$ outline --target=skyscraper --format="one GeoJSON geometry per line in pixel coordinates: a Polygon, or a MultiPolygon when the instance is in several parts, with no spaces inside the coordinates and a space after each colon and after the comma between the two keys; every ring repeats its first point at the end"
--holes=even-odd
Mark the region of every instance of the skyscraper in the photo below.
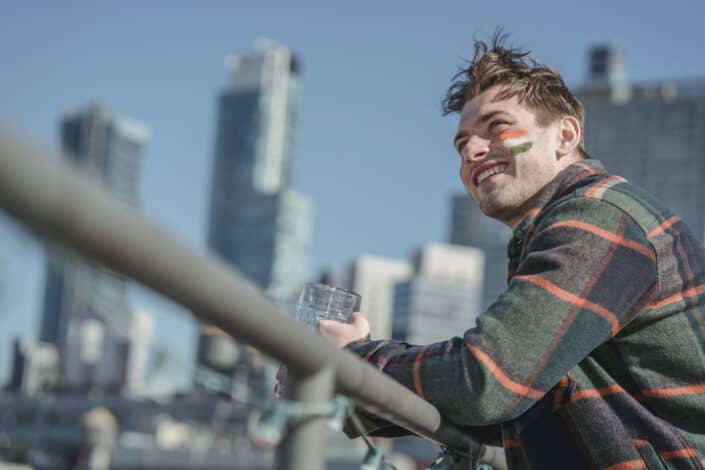
{"type": "MultiPolygon", "coordinates": [[[[305,280],[311,232],[312,204],[304,194],[291,189],[291,178],[299,87],[299,61],[287,48],[264,41],[251,53],[233,54],[225,60],[230,76],[229,82],[219,96],[208,240],[209,247],[263,290],[276,303],[288,311],[305,280]]],[[[266,377],[254,366],[259,360],[256,351],[245,352],[220,330],[203,324],[200,330],[198,365],[195,372],[195,380],[202,385],[222,391],[236,390],[238,384],[247,383],[250,388],[261,388],[266,377]],[[213,361],[211,350],[230,351],[232,358],[218,365],[213,361]],[[214,388],[209,382],[219,382],[214,388]]]]}
{"type": "Polygon", "coordinates": [[[418,250],[414,257],[414,274],[410,279],[399,282],[394,285],[392,338],[416,344],[427,344],[460,335],[466,330],[475,326],[475,319],[481,312],[481,296],[484,256],[481,250],[476,248],[437,243],[427,243],[418,250]]]}
{"type": "Polygon", "coordinates": [[[363,255],[354,259],[349,268],[347,287],[351,290],[361,295],[361,304],[360,311],[366,315],[370,323],[370,327],[373,338],[391,338],[392,330],[393,287],[396,282],[408,279],[412,273],[411,264],[405,261],[367,255],[363,255]]]}
{"type": "Polygon", "coordinates": [[[299,61],[286,48],[266,42],[254,53],[231,55],[227,61],[231,81],[222,92],[219,99],[208,241],[210,248],[267,292],[273,300],[282,304],[291,299],[305,279],[310,240],[312,205],[306,196],[290,188],[299,84],[299,61]]]}
{"type": "MultiPolygon", "coordinates": [[[[69,387],[88,386],[94,380],[93,373],[98,371],[106,385],[117,386],[124,380],[122,366],[113,364],[115,358],[124,355],[132,316],[126,302],[126,281],[122,276],[85,260],[64,254],[49,253],[44,303],[40,332],[40,340],[56,345],[60,353],[62,365],[62,385],[69,387]],[[80,349],[87,344],[78,338],[102,338],[95,354],[80,349]],[[102,359],[111,361],[109,366],[101,367],[102,359]],[[104,346],[112,350],[103,351],[104,346]]],[[[137,205],[139,180],[144,147],[148,139],[148,133],[142,126],[129,119],[115,115],[100,105],[91,105],[66,114],[61,120],[61,142],[63,155],[87,175],[97,179],[117,198],[130,205],[137,205]]]]}
{"type": "Polygon", "coordinates": [[[513,232],[505,225],[484,215],[478,206],[467,193],[458,193],[451,198],[451,214],[449,239],[451,244],[480,248],[485,256],[482,295],[482,310],[486,310],[506,288],[507,268],[508,262],[506,254],[506,246],[513,232]]]}
{"type": "Polygon", "coordinates": [[[626,69],[620,51],[611,46],[598,46],[589,51],[589,78],[577,92],[586,110],[584,132],[587,152],[593,157],[604,162],[608,172],[624,177],[659,197],[677,214],[685,220],[702,242],[705,237],[705,122],[705,79],[666,79],[658,83],[630,84],[626,77],[626,69]]]}

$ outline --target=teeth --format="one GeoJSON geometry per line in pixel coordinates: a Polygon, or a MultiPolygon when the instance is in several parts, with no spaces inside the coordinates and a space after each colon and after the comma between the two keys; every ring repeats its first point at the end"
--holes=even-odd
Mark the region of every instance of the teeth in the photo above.
{"type": "Polygon", "coordinates": [[[477,179],[478,184],[479,184],[488,177],[498,173],[502,173],[507,169],[508,165],[504,164],[494,166],[480,173],[477,179]]]}

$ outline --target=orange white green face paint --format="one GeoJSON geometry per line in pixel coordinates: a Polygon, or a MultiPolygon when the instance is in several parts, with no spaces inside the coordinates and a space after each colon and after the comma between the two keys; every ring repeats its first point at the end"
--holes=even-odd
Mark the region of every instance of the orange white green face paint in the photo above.
{"type": "Polygon", "coordinates": [[[532,147],[533,143],[528,138],[528,131],[524,129],[509,131],[499,135],[499,139],[505,148],[507,148],[511,155],[514,156],[527,151],[532,147]]]}

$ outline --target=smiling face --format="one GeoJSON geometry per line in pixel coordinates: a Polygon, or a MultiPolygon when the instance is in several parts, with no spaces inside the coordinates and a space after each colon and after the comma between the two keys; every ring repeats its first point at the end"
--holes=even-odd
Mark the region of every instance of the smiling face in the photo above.
{"type": "MultiPolygon", "coordinates": [[[[527,214],[533,197],[565,168],[581,157],[573,151],[574,145],[566,147],[566,133],[575,131],[567,128],[565,120],[560,120],[546,126],[539,125],[533,112],[521,104],[516,96],[496,102],[495,98],[503,88],[495,86],[469,100],[462,109],[458,130],[454,144],[461,158],[460,176],[468,192],[487,216],[494,218],[514,228],[527,214]]],[[[568,127],[575,126],[571,120],[568,127]]]]}

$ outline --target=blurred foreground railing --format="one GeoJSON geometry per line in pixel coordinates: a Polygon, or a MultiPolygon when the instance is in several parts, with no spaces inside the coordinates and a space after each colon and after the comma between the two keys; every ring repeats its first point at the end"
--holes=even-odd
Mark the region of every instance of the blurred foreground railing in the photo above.
{"type": "MultiPolygon", "coordinates": [[[[239,341],[253,346],[269,356],[288,365],[291,380],[288,386],[293,400],[308,403],[328,403],[334,391],[344,394],[364,408],[405,428],[451,449],[476,452],[480,451],[478,443],[442,418],[436,408],[350,353],[343,351],[281,312],[254,286],[221,261],[211,256],[196,254],[149,222],[136,210],[113,199],[96,184],[79,176],[56,158],[51,158],[4,126],[0,126],[0,206],[41,236],[56,240],[124,275],[134,279],[189,309],[202,321],[214,324],[239,341]]],[[[325,422],[321,418],[294,422],[278,450],[277,469],[316,470],[324,468],[325,422]]],[[[484,460],[497,465],[502,465],[500,456],[485,455],[484,460]]]]}

